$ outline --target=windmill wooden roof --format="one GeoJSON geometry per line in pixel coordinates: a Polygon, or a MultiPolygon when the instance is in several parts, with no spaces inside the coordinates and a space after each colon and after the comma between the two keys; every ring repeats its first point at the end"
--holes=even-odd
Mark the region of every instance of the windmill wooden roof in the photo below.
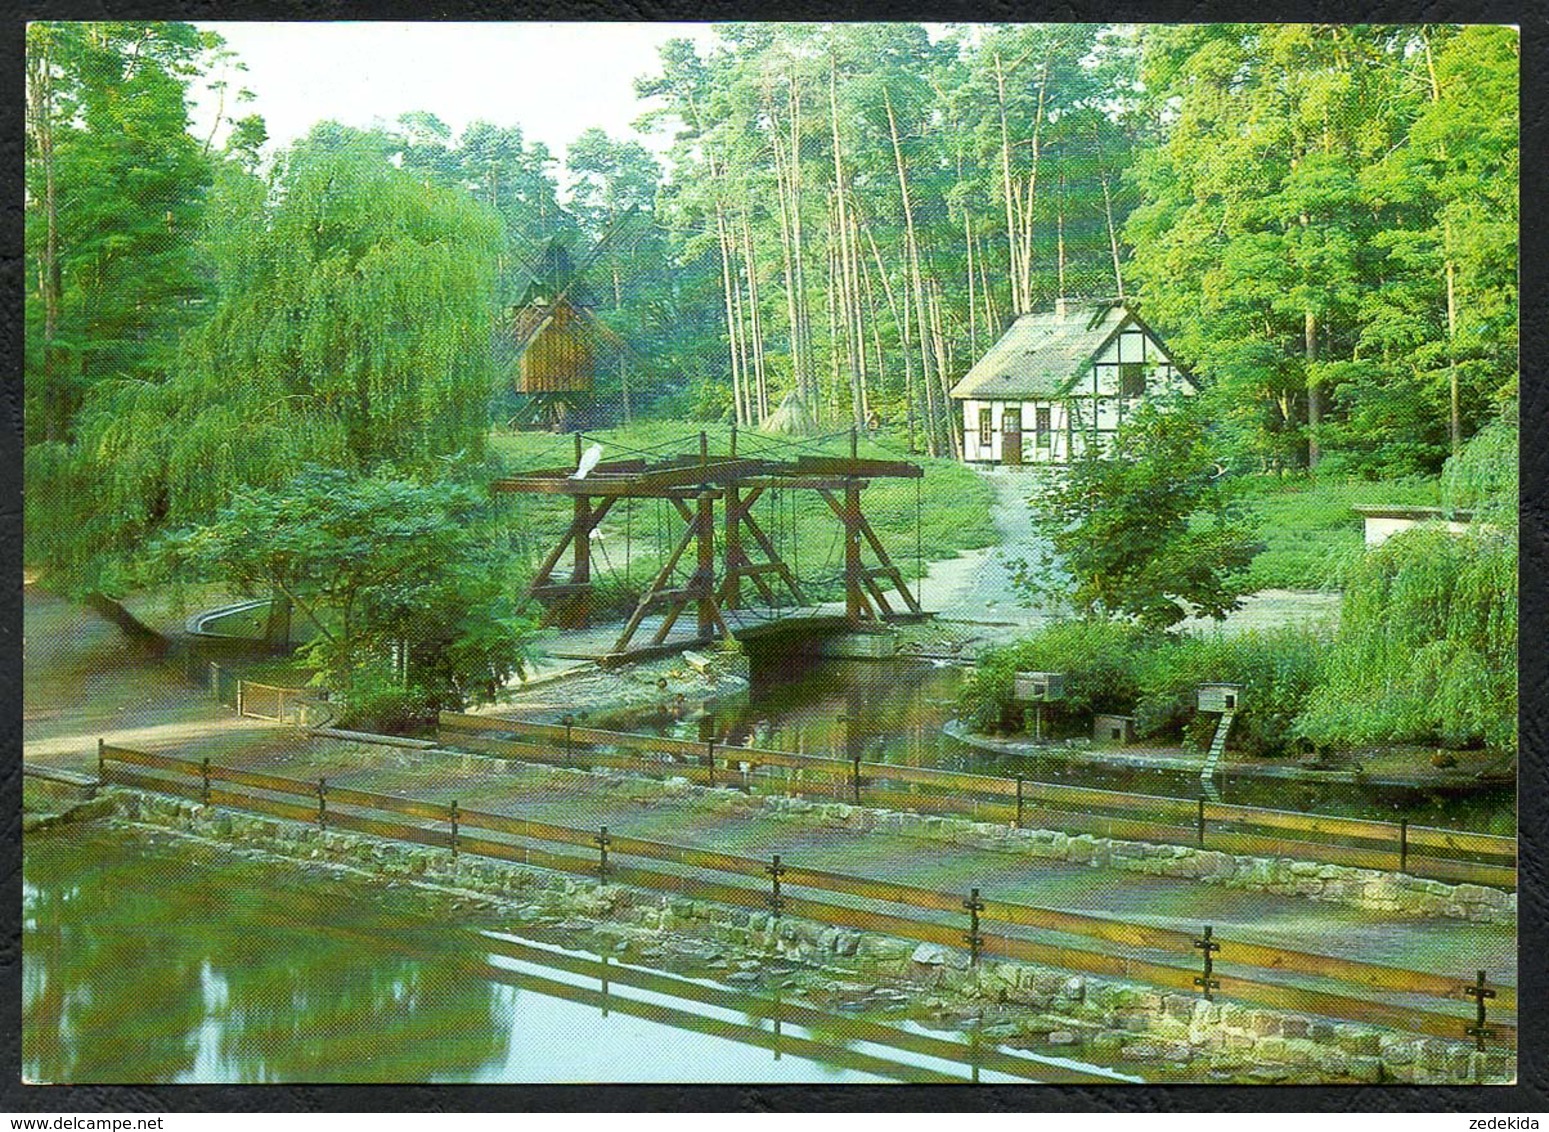
{"type": "Polygon", "coordinates": [[[1125,325],[1134,324],[1156,340],[1155,334],[1121,301],[1067,301],[1063,309],[1020,315],[997,341],[951,389],[952,398],[995,400],[1029,397],[1050,398],[1065,396],[1073,383],[1085,374],[1096,357],[1125,325]]]}

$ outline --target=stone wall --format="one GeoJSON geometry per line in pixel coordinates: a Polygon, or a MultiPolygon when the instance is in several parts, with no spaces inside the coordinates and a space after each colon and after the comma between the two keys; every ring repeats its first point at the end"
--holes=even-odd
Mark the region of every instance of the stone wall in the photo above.
{"type": "Polygon", "coordinates": [[[670,796],[717,813],[753,812],[806,829],[840,827],[856,831],[875,831],[1028,857],[1187,879],[1223,887],[1328,901],[1398,916],[1450,917],[1485,923],[1516,924],[1517,894],[1471,884],[1454,884],[1404,874],[1328,864],[1237,855],[1186,846],[1161,845],[1045,830],[1017,829],[1003,824],[871,808],[809,798],[750,794],[731,789],[698,787],[679,777],[661,780],[600,769],[591,771],[535,766],[440,749],[425,755],[461,759],[465,768],[492,762],[513,770],[518,764],[560,790],[568,780],[605,778],[610,785],[641,801],[670,796]]]}
{"type": "Polygon", "coordinates": [[[378,876],[433,885],[474,901],[487,900],[520,923],[542,919],[639,949],[642,962],[662,958],[673,948],[705,954],[706,941],[717,941],[712,966],[728,967],[727,982],[754,981],[760,966],[774,959],[801,964],[801,992],[817,1000],[836,1000],[860,987],[868,1001],[909,1002],[945,1027],[977,1029],[984,1037],[1098,1062],[1138,1067],[1147,1079],[1263,1083],[1508,1083],[1515,1078],[1515,1056],[1508,1051],[1475,1052],[1466,1041],[1450,1041],[1223,1003],[1031,965],[991,961],[972,967],[965,952],[674,896],[637,891],[502,861],[452,856],[443,849],[378,840],[274,819],[224,811],[173,798],[114,788],[105,794],[118,818],[248,845],[296,859],[348,866],[378,876]]]}

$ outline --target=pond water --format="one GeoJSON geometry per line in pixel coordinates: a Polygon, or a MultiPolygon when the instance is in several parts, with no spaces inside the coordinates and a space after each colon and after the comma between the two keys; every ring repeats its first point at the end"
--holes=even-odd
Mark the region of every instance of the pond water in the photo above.
{"type": "MultiPolygon", "coordinates": [[[[706,979],[667,975],[513,934],[491,916],[435,915],[422,895],[153,831],[78,824],[26,837],[23,898],[23,1078],[33,1083],[300,1082],[727,1082],[1008,1081],[1034,1079],[1054,1060],[1012,1053],[1027,1070],[1007,1074],[889,1044],[875,1023],[865,1039],[846,1034],[851,1019],[833,1014],[824,1024],[778,1026],[749,996],[706,979]]],[[[924,1032],[896,1019],[889,1024],[909,1033],[924,1032]]]]}
{"type": "MultiPolygon", "coordinates": [[[[953,716],[964,673],[955,665],[910,660],[891,662],[804,659],[782,666],[757,667],[748,693],[716,703],[714,719],[682,722],[633,714],[594,724],[702,739],[713,733],[717,742],[911,765],[937,766],[958,770],[1192,799],[1200,793],[1197,773],[1158,769],[1091,765],[1058,758],[1000,754],[964,743],[943,731],[953,716]]],[[[1222,802],[1440,826],[1510,835],[1515,829],[1515,790],[1509,785],[1462,790],[1311,782],[1228,774],[1219,782],[1222,802]]]]}

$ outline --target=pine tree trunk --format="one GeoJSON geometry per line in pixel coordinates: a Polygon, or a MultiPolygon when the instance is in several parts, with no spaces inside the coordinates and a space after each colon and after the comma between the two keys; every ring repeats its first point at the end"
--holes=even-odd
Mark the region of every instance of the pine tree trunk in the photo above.
{"type": "Polygon", "coordinates": [[[905,378],[905,401],[909,435],[909,449],[912,454],[915,450],[914,416],[915,412],[915,395],[910,343],[908,329],[908,301],[902,304],[902,316],[875,240],[868,225],[865,229],[867,239],[890,312],[899,332],[900,353],[903,361],[905,378]]]}
{"type": "MultiPolygon", "coordinates": [[[[717,201],[715,208],[719,250],[721,259],[724,304],[728,337],[729,361],[731,373],[734,410],[739,424],[745,424],[742,417],[741,374],[739,368],[739,359],[737,325],[732,274],[722,205],[717,201]]],[[[711,168],[712,176],[717,176],[713,162],[711,168]]]]}
{"type": "Polygon", "coordinates": [[[793,388],[798,397],[805,401],[808,381],[806,369],[803,363],[796,261],[799,252],[794,245],[791,212],[793,205],[788,196],[790,189],[790,175],[785,167],[783,149],[771,94],[766,93],[766,109],[772,123],[774,161],[775,167],[782,254],[782,267],[786,291],[788,326],[793,388]]]}
{"type": "Polygon", "coordinates": [[[1309,369],[1307,385],[1308,409],[1308,469],[1315,471],[1321,458],[1319,438],[1322,410],[1320,389],[1311,372],[1311,368],[1318,360],[1317,340],[1318,322],[1316,313],[1307,309],[1304,320],[1304,339],[1305,359],[1309,369]]]}
{"type": "Polygon", "coordinates": [[[973,241],[969,208],[965,204],[963,208],[963,218],[968,290],[968,309],[971,352],[976,359],[979,355],[977,337],[977,315],[975,297],[976,286],[973,241]]]}
{"type": "Polygon", "coordinates": [[[1045,116],[1048,63],[1047,59],[1041,68],[1039,80],[1039,95],[1031,139],[1032,157],[1022,212],[1022,248],[1020,259],[1022,278],[1021,287],[1025,311],[1032,308],[1033,292],[1034,236],[1035,205],[1041,156],[1041,129],[1045,116]]]}
{"type": "Polygon", "coordinates": [[[919,255],[906,170],[903,162],[897,123],[889,92],[884,87],[884,98],[900,191],[906,231],[906,248],[915,306],[915,326],[919,342],[923,384],[926,391],[928,409],[925,428],[928,450],[933,457],[938,454],[938,420],[934,405],[929,321],[927,317],[923,283],[919,262],[919,255]]]}
{"type": "Polygon", "coordinates": [[[997,52],[994,57],[1001,138],[1002,187],[1005,206],[1005,218],[1008,247],[1008,264],[1013,314],[1025,313],[1026,308],[1020,287],[1021,271],[1018,254],[1016,211],[1014,197],[1015,193],[1011,175],[1009,131],[1006,112],[1005,91],[1002,59],[997,52]]]}
{"type": "Polygon", "coordinates": [[[747,212],[742,213],[744,242],[744,257],[747,265],[752,346],[755,379],[754,384],[754,424],[760,423],[769,413],[763,342],[763,328],[751,226],[747,212]]]}
{"type": "Polygon", "coordinates": [[[837,112],[837,60],[831,54],[829,92],[832,147],[837,215],[836,226],[839,244],[840,270],[843,286],[841,301],[846,323],[846,356],[850,371],[852,414],[857,428],[864,424],[861,388],[863,359],[863,346],[857,339],[855,329],[857,321],[850,247],[850,224],[837,112]]]}

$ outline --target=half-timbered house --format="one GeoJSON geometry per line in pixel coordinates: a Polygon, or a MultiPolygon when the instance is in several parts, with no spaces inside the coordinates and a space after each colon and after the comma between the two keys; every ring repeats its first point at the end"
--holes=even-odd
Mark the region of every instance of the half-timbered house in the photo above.
{"type": "Polygon", "coordinates": [[[1022,315],[951,390],[951,397],[962,406],[963,454],[968,462],[1007,465],[1068,463],[1095,445],[1101,450],[1143,399],[1174,392],[1190,395],[1198,391],[1194,380],[1174,361],[1154,332],[1122,301],[1071,301],[1059,301],[1053,310],[1022,315]]]}

